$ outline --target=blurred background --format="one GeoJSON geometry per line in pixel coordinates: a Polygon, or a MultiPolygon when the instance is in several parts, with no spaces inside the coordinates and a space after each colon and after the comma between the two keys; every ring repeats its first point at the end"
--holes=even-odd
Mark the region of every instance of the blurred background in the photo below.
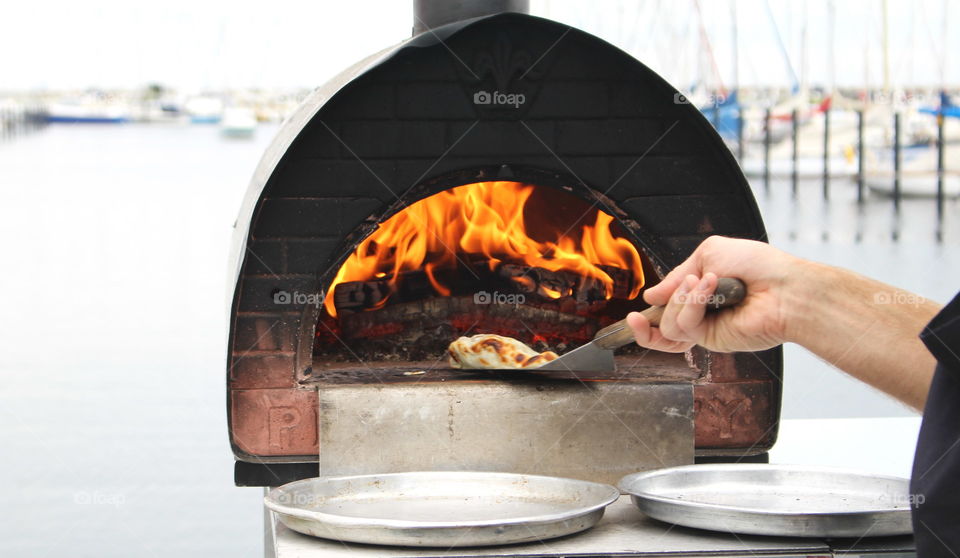
{"type": "MultiPolygon", "coordinates": [[[[234,487],[226,424],[224,380],[228,301],[233,289],[226,267],[231,227],[252,172],[283,120],[311,90],[359,59],[410,37],[412,2],[124,2],[113,0],[77,2],[39,1],[3,5],[0,80],[0,248],[5,264],[0,283],[7,319],[0,324],[0,416],[1,474],[9,480],[0,530],[0,554],[7,556],[258,556],[262,554],[261,490],[234,487]]],[[[960,7],[951,0],[829,0],[531,1],[531,13],[580,28],[615,44],[652,68],[683,93],[676,101],[696,104],[717,128],[749,176],[773,244],[804,257],[851,268],[940,302],[949,301],[958,287],[958,203],[960,195],[958,101],[960,38],[946,27],[960,7]]],[[[908,416],[912,412],[792,345],[786,353],[783,418],[908,416]]]]}

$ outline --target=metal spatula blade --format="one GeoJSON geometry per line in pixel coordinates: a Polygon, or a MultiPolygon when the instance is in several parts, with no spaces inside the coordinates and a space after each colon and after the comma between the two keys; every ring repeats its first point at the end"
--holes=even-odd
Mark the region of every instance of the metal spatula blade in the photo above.
{"type": "MultiPolygon", "coordinates": [[[[529,370],[548,370],[606,372],[615,370],[614,353],[615,349],[634,341],[633,333],[624,319],[602,329],[596,335],[592,341],[549,362],[529,370]]],[[[746,297],[746,287],[741,280],[733,278],[719,278],[716,290],[708,306],[708,310],[717,310],[736,305],[746,297]]],[[[665,308],[661,306],[653,306],[641,312],[654,326],[658,325],[665,308]]]]}
{"type": "Polygon", "coordinates": [[[592,341],[565,354],[559,358],[539,366],[533,369],[542,370],[582,371],[597,372],[613,371],[615,367],[613,350],[601,348],[592,341]]]}

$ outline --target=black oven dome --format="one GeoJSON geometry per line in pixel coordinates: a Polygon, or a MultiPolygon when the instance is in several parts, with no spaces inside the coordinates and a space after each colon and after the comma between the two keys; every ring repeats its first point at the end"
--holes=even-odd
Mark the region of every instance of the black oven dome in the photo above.
{"type": "MultiPolygon", "coordinates": [[[[237,272],[254,215],[264,198],[285,198],[333,193],[346,182],[373,186],[372,198],[389,202],[418,183],[457,167],[462,153],[472,166],[530,161],[606,190],[612,199],[696,194],[721,196],[719,214],[730,208],[731,195],[747,219],[735,224],[706,224],[721,233],[745,235],[764,228],[744,176],[724,143],[703,115],[667,82],[637,60],[601,39],[555,21],[517,13],[503,13],[435,28],[359,62],[316,90],[284,125],[256,171],[237,221],[234,249],[237,272]],[[349,170],[323,177],[323,160],[344,160],[349,170]],[[403,159],[432,158],[438,166],[406,164],[403,159]],[[496,104],[495,92],[504,103],[496,104]],[[522,105],[514,106],[521,94],[522,105]]],[[[671,205],[662,199],[649,199],[650,209],[659,214],[658,204],[671,205]]]]}
{"type": "MultiPolygon", "coordinates": [[[[525,14],[505,13],[442,26],[359,62],[311,94],[278,133],[254,174],[235,227],[232,270],[235,286],[231,307],[228,367],[228,410],[233,451],[240,460],[300,461],[317,459],[316,392],[302,388],[300,381],[309,374],[318,308],[314,300],[353,244],[379,221],[406,204],[452,187],[485,180],[514,180],[565,189],[617,216],[660,274],[680,263],[705,237],[716,234],[764,240],[766,235],[752,193],[733,156],[704,117],[657,74],[613,45],[570,26],[525,14]]],[[[780,351],[776,349],[719,365],[721,355],[701,358],[717,382],[696,387],[703,405],[738,397],[754,400],[744,420],[720,430],[698,429],[698,446],[719,452],[770,447],[777,429],[769,427],[779,414],[780,351]]]]}

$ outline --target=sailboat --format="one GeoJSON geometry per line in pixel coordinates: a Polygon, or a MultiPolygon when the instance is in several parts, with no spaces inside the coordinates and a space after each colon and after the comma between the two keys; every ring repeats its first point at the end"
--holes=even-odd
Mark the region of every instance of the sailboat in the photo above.
{"type": "Polygon", "coordinates": [[[109,101],[102,95],[94,93],[75,98],[65,98],[51,105],[47,111],[47,123],[65,123],[76,124],[80,123],[101,124],[116,124],[129,122],[131,118],[130,107],[124,103],[109,101]]]}
{"type": "MultiPolygon", "coordinates": [[[[910,142],[901,149],[899,195],[905,198],[935,198],[941,194],[947,198],[960,198],[960,176],[938,170],[940,153],[936,141],[931,141],[933,133],[916,134],[918,141],[910,142]]],[[[900,118],[905,119],[908,131],[918,124],[929,129],[932,123],[920,115],[935,116],[937,124],[944,125],[943,119],[960,117],[960,110],[947,93],[944,86],[946,62],[947,14],[948,6],[946,0],[943,4],[942,31],[943,49],[939,62],[941,83],[938,107],[918,107],[916,102],[907,104],[900,118]]],[[[894,173],[894,149],[889,145],[873,152],[873,165],[864,178],[865,183],[872,192],[885,196],[897,195],[894,173]]],[[[888,86],[886,53],[887,49],[887,5],[885,0],[883,4],[884,38],[884,82],[886,91],[888,86]]]]}
{"type": "Polygon", "coordinates": [[[256,130],[257,122],[256,114],[253,109],[241,107],[228,107],[223,111],[223,115],[221,121],[221,133],[224,137],[237,138],[249,138],[253,136],[256,130]]]}
{"type": "Polygon", "coordinates": [[[919,112],[935,116],[942,116],[945,118],[960,118],[960,105],[953,101],[948,92],[942,90],[939,95],[940,101],[939,107],[920,107],[919,112]]]}
{"type": "MultiPolygon", "coordinates": [[[[909,142],[901,148],[900,161],[901,176],[899,188],[901,196],[905,198],[934,198],[938,196],[939,181],[937,169],[939,153],[936,142],[922,141],[913,143],[909,142]]],[[[884,196],[895,196],[894,173],[894,153],[891,145],[871,151],[870,170],[866,173],[865,183],[872,192],[884,196]]],[[[915,119],[921,114],[949,118],[957,118],[960,114],[960,109],[954,104],[946,93],[941,92],[941,105],[935,108],[925,107],[906,113],[906,120],[915,119]]],[[[945,170],[942,179],[943,196],[947,198],[960,198],[960,177],[956,174],[947,174],[945,170]]]]}

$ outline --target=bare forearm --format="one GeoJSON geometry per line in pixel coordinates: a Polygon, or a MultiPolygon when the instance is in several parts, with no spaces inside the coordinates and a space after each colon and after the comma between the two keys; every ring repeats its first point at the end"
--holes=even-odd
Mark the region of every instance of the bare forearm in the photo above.
{"type": "Polygon", "coordinates": [[[669,352],[683,351],[696,344],[713,351],[757,351],[788,342],[796,342],[842,370],[916,408],[923,409],[936,361],[917,336],[940,309],[938,304],[849,271],[799,259],[761,242],[712,236],[699,245],[692,255],[657,284],[646,291],[643,298],[652,305],[667,305],[658,327],[652,327],[640,313],[631,313],[627,318],[639,345],[669,352]],[[735,307],[708,315],[705,301],[721,276],[740,278],[747,286],[747,298],[735,307]]]}
{"type": "Polygon", "coordinates": [[[802,262],[803,273],[785,293],[784,307],[786,312],[787,338],[807,348],[821,358],[853,376],[893,396],[919,410],[923,409],[936,361],[917,336],[939,309],[940,305],[907,292],[845,270],[811,262],[802,262]]]}

